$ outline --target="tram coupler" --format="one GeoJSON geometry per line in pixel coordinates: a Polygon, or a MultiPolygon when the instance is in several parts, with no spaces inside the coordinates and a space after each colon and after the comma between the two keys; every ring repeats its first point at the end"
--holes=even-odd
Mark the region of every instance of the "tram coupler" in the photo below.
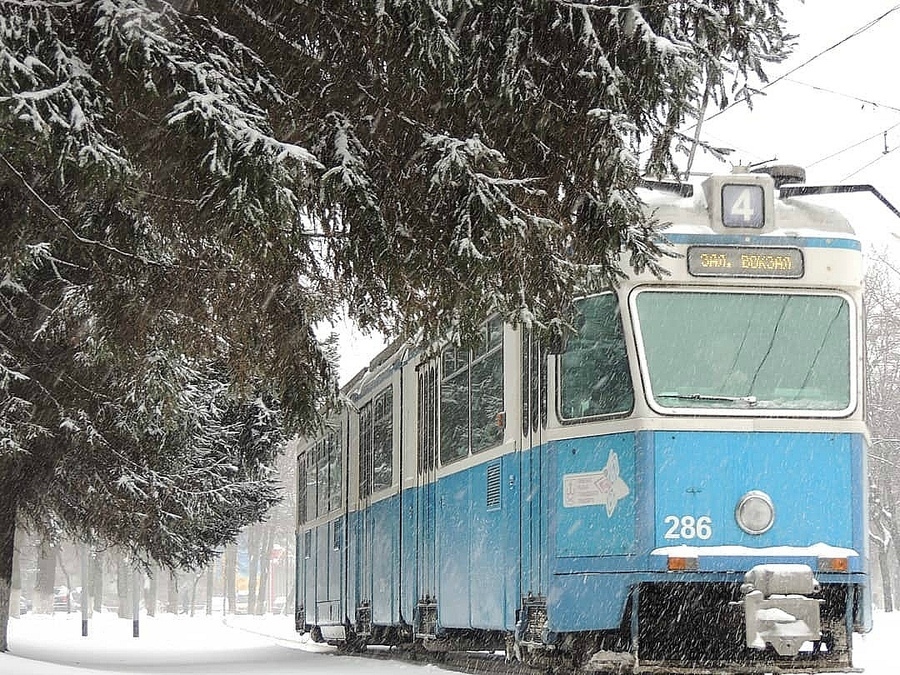
{"type": "Polygon", "coordinates": [[[820,592],[820,586],[809,566],[801,564],[763,564],[754,567],[746,573],[741,589],[744,599],[730,604],[744,607],[747,648],[763,650],[770,644],[780,656],[796,656],[804,642],[821,640],[820,606],[825,601],[807,596],[820,592]]]}

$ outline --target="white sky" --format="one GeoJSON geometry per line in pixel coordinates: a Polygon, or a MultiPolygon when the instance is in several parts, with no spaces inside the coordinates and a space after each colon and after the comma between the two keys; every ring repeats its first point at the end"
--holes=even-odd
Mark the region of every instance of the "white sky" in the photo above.
{"type": "MultiPolygon", "coordinates": [[[[298,674],[311,675],[441,675],[452,672],[432,665],[418,665],[336,655],[333,648],[311,643],[292,632],[293,618],[288,616],[230,617],[231,628],[222,624],[221,616],[191,618],[162,615],[154,619],[142,617],[139,638],[132,638],[132,622],[107,612],[91,620],[89,638],[81,637],[80,613],[58,614],[49,617],[30,614],[10,621],[10,653],[0,655],[0,675],[212,675],[298,674]]],[[[854,637],[855,666],[865,668],[866,675],[894,675],[897,671],[894,644],[900,632],[900,613],[884,614],[876,613],[873,633],[854,637]]]]}
{"type": "MultiPolygon", "coordinates": [[[[753,99],[753,111],[742,103],[711,119],[716,110],[711,108],[701,130],[704,141],[736,149],[727,164],[699,152],[692,167],[695,172],[730,172],[731,164],[764,162],[771,159],[807,167],[807,184],[871,184],[900,210],[900,80],[897,75],[900,47],[900,5],[894,0],[783,0],[782,7],[788,22],[788,32],[799,35],[794,54],[782,64],[769,65],[767,72],[771,81],[841,41],[885,13],[891,12],[874,26],[819,57],[753,99]],[[870,137],[874,137],[845,152],[839,152],[870,137]],[[827,93],[805,85],[838,92],[827,93]],[[862,103],[859,98],[879,105],[862,103]]],[[[859,232],[880,249],[887,242],[900,243],[900,220],[869,194],[813,198],[846,214],[859,232]]],[[[346,321],[336,329],[342,334],[340,380],[344,384],[385,346],[381,336],[362,336],[346,321]]]]}
{"type": "MultiPolygon", "coordinates": [[[[782,7],[788,22],[788,32],[799,35],[793,55],[783,63],[767,67],[770,82],[807,61],[813,60],[753,98],[753,111],[742,103],[713,118],[716,109],[710,108],[702,128],[702,137],[711,143],[736,149],[728,163],[721,163],[710,156],[698,154],[693,171],[729,172],[731,163],[757,163],[773,159],[807,168],[807,184],[871,184],[900,210],[900,88],[895,72],[900,46],[900,5],[894,0],[806,0],[783,0],[782,7]],[[853,38],[846,38],[887,13],[885,17],[853,38]]],[[[869,194],[816,199],[845,213],[863,236],[874,241],[897,241],[890,233],[900,233],[900,220],[869,194]]]]}

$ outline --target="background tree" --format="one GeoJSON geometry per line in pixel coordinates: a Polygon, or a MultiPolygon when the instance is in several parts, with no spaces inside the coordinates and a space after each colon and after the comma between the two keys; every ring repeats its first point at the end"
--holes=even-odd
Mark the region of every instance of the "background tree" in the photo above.
{"type": "Polygon", "coordinates": [[[872,540],[873,558],[881,579],[881,593],[884,609],[891,612],[895,606],[900,576],[900,519],[896,518],[900,502],[900,379],[900,271],[892,262],[887,250],[873,255],[866,279],[867,319],[867,418],[872,438],[869,463],[871,480],[870,504],[871,508],[870,532],[872,540]]]}
{"type": "Polygon", "coordinates": [[[120,545],[169,565],[199,565],[242,524],[258,519],[274,497],[266,472],[272,449],[236,444],[266,410],[278,412],[288,432],[310,428],[334,395],[331,345],[315,339],[314,326],[344,306],[362,326],[405,335],[472,337],[489,310],[539,326],[555,325],[573,290],[615,281],[622,261],[656,270],[653,222],[642,214],[634,189],[640,174],[638,148],[648,147],[650,171],[668,172],[677,130],[707,90],[719,104],[740,93],[749,75],[785,53],[783,22],[775,0],[619,4],[560,0],[388,0],[381,2],[278,0],[265,3],[169,0],[0,0],[0,209],[4,213],[0,279],[0,648],[4,649],[15,519],[120,545]]]}

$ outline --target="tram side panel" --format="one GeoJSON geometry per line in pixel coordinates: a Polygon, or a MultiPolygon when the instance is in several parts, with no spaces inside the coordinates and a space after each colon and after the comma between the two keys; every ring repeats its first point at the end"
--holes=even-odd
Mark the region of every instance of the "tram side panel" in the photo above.
{"type": "Polygon", "coordinates": [[[368,544],[371,548],[370,553],[373,595],[372,600],[372,622],[377,625],[396,625],[399,621],[399,604],[398,592],[400,585],[399,573],[400,569],[399,558],[400,526],[399,495],[393,495],[372,504],[366,512],[372,536],[368,544]]]}
{"type": "Polygon", "coordinates": [[[470,540],[470,563],[469,594],[474,599],[471,610],[471,625],[475,628],[486,629],[513,628],[518,595],[515,583],[518,560],[518,492],[515,481],[510,481],[509,477],[518,474],[518,453],[512,453],[492,460],[478,466],[472,472],[472,489],[470,540]]]}

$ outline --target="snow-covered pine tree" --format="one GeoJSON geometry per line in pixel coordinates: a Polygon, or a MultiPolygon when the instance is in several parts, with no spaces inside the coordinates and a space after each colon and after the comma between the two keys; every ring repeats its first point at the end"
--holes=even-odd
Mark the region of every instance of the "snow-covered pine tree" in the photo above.
{"type": "Polygon", "coordinates": [[[196,563],[229,531],[217,498],[252,483],[268,502],[265,477],[226,471],[237,424],[211,414],[221,392],[251,392],[260,381],[290,430],[314,423],[319,407],[333,396],[331,347],[317,342],[312,327],[344,305],[361,325],[421,336],[471,335],[488,310],[544,326],[558,316],[574,289],[615,281],[623,252],[639,267],[656,265],[652,223],[641,215],[634,188],[642,169],[670,171],[673,145],[707,88],[718,103],[741,96],[750,75],[784,54],[786,38],[776,0],[628,3],[586,0],[272,0],[267,2],[196,0],[0,0],[0,391],[0,650],[4,649],[13,528],[17,512],[70,530],[88,522],[92,536],[128,541],[165,561],[196,563]],[[221,459],[218,475],[204,474],[202,457],[221,459]],[[206,433],[188,433],[199,419],[211,423],[206,433]],[[649,148],[647,167],[640,167],[638,148],[649,148]]]}

